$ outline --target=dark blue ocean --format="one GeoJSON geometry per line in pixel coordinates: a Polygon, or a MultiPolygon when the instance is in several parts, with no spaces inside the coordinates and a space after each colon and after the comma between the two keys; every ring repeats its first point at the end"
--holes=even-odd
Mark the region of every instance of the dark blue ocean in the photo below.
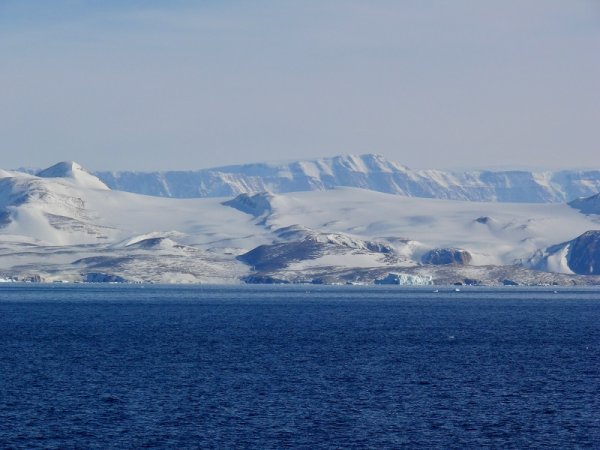
{"type": "Polygon", "coordinates": [[[600,291],[590,289],[480,289],[447,290],[358,287],[208,287],[65,285],[0,285],[0,448],[260,448],[536,448],[600,448],[600,291]]]}

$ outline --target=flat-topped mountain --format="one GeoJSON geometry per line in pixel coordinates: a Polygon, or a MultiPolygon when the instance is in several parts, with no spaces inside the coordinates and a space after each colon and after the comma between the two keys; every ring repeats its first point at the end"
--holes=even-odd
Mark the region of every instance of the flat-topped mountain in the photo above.
{"type": "Polygon", "coordinates": [[[261,163],[220,167],[193,171],[139,172],[126,171],[95,173],[109,188],[148,195],[179,198],[218,197],[234,196],[243,193],[255,193],[265,191],[280,193],[329,190],[338,187],[351,187],[414,197],[477,201],[509,202],[552,203],[566,202],[581,197],[587,197],[600,192],[600,170],[543,172],[519,171],[485,171],[451,172],[436,170],[414,170],[376,154],[348,155],[283,163],[261,163]]]}

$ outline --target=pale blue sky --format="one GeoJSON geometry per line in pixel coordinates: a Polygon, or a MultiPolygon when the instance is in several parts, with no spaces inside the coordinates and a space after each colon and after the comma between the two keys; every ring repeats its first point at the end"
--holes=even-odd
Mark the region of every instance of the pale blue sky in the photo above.
{"type": "Polygon", "coordinates": [[[596,0],[438,0],[172,1],[0,0],[0,167],[43,166],[70,158],[92,169],[187,169],[265,160],[285,160],[348,153],[378,153],[412,167],[460,168],[471,167],[600,168],[600,3],[596,0]]]}

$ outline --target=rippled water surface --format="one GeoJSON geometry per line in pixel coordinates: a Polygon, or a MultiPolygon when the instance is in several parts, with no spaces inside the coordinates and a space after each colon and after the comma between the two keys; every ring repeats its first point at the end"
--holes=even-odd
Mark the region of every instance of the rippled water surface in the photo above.
{"type": "Polygon", "coordinates": [[[392,448],[539,447],[600,447],[600,292],[591,289],[573,290],[464,289],[461,293],[447,290],[383,288],[250,287],[58,286],[0,286],[0,448],[333,448],[366,447],[392,448]]]}

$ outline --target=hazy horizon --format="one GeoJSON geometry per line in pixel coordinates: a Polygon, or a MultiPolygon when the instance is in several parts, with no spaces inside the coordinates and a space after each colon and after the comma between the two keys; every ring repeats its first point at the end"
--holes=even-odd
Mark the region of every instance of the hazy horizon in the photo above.
{"type": "Polygon", "coordinates": [[[434,168],[447,170],[511,168],[545,170],[600,168],[598,154],[600,106],[600,5],[592,0],[462,1],[382,1],[336,0],[295,2],[189,1],[27,1],[0,1],[0,81],[5,88],[0,105],[2,168],[46,167],[63,160],[73,160],[92,170],[191,170],[253,162],[308,159],[346,154],[377,153],[412,168],[434,168]]]}

